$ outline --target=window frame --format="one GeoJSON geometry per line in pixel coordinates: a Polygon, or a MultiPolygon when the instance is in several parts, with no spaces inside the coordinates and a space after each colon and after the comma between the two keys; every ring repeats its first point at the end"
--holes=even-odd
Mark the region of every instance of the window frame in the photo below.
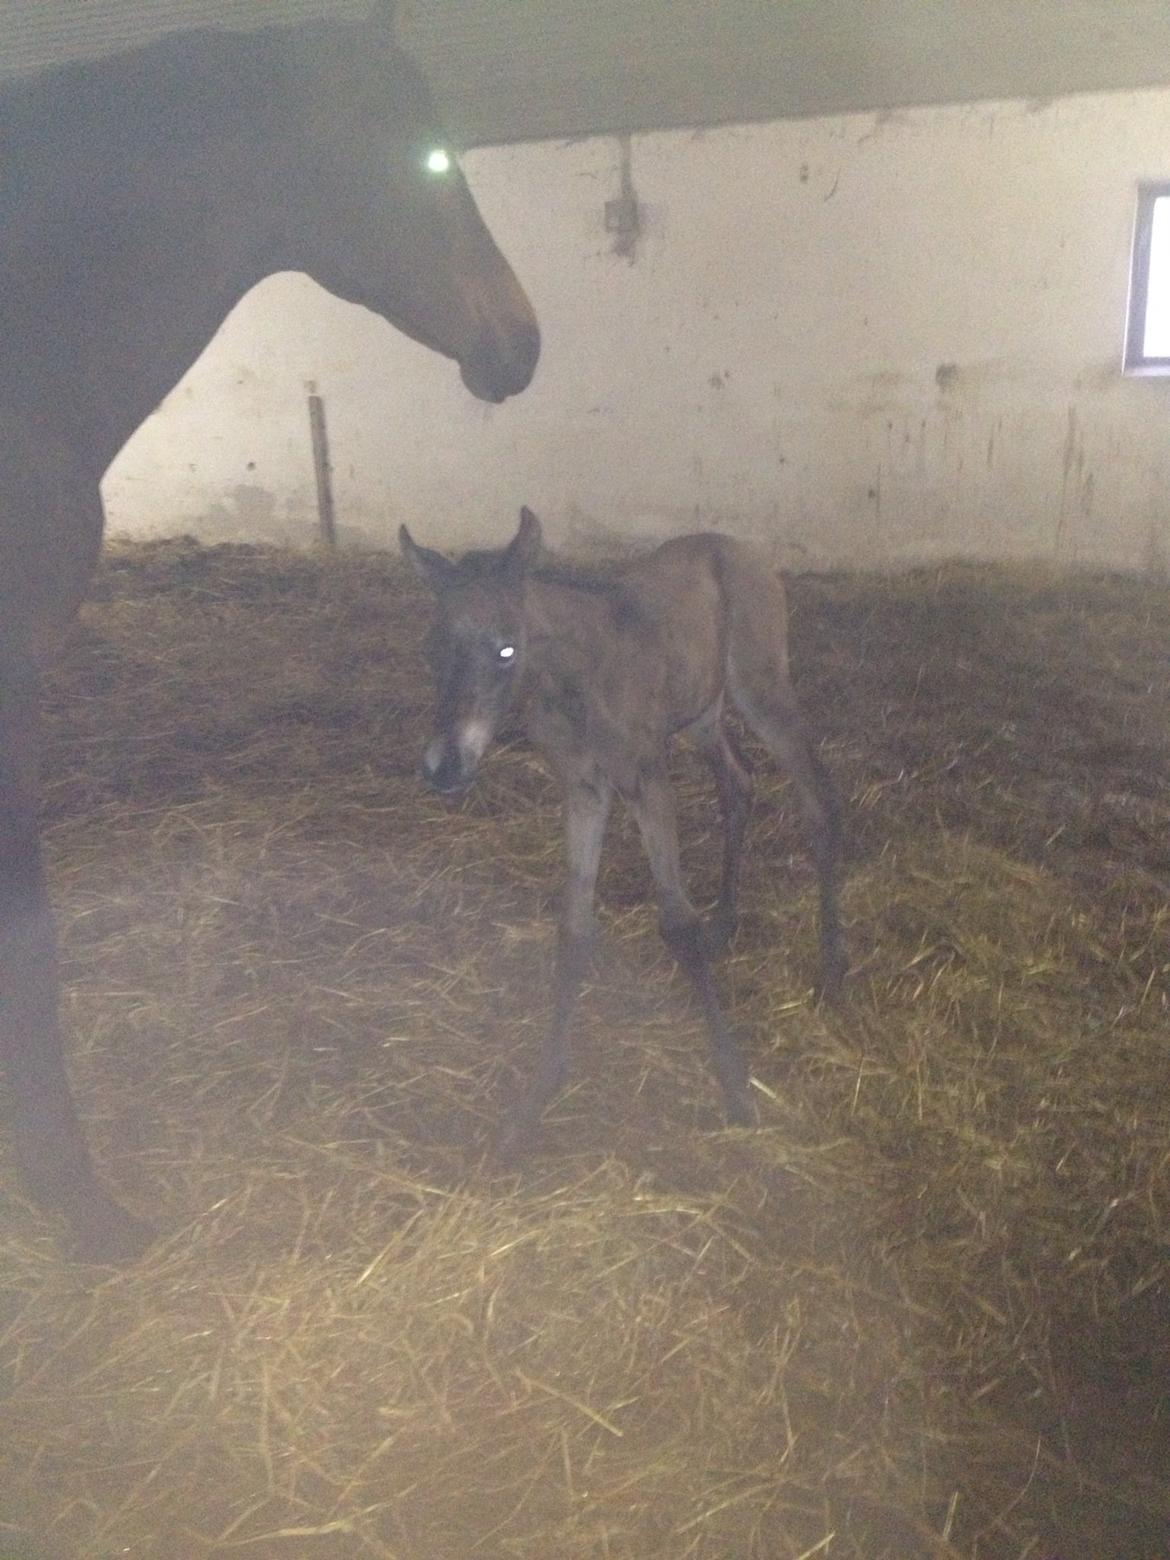
{"type": "Polygon", "coordinates": [[[1170,179],[1139,183],[1133,234],[1123,373],[1135,376],[1170,376],[1170,356],[1147,356],[1143,350],[1148,306],[1150,254],[1153,218],[1155,203],[1162,198],[1170,199],[1170,179]]]}

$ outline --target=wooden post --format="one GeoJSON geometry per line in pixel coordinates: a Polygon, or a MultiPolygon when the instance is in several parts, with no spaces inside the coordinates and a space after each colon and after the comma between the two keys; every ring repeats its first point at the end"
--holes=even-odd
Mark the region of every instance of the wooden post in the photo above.
{"type": "Polygon", "coordinates": [[[316,392],[315,382],[309,381],[308,404],[317,493],[319,524],[322,543],[331,547],[337,546],[337,535],[327,431],[323,398],[316,392]]]}

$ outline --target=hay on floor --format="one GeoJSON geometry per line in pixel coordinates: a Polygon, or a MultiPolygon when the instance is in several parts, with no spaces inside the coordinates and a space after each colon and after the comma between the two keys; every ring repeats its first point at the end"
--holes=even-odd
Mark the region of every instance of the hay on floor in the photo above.
{"type": "MultiPolygon", "coordinates": [[[[174,543],[113,547],[49,697],[46,812],[79,1096],[109,1182],[165,1233],[147,1260],[124,1274],[72,1266],[0,1163],[0,1557],[379,1557],[383,1560],[784,1560],[934,1557],[1153,1560],[1170,1552],[1170,1023],[1170,593],[1157,581],[961,567],[793,581],[795,678],[846,802],[853,850],[845,906],[855,970],[842,1012],[814,1006],[816,893],[788,788],[761,757],[739,936],[720,973],[759,1088],[760,1130],[724,1130],[698,1019],[657,937],[647,875],[629,822],[614,819],[601,882],[604,942],[576,1024],[576,1074],[522,1171],[500,1174],[483,1155],[504,1098],[531,1067],[544,1021],[561,859],[556,793],[522,742],[498,751],[459,810],[426,795],[415,778],[430,702],[420,656],[426,599],[393,560],[174,543]]],[[[706,772],[684,753],[675,764],[687,866],[701,898],[714,893],[719,840],[706,772]]]]}

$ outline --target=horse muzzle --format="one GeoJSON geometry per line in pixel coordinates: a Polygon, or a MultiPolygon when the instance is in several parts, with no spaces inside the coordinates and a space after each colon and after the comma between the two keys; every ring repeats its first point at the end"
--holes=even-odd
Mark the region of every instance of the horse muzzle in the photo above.
{"type": "Polygon", "coordinates": [[[541,345],[539,328],[534,321],[520,323],[505,331],[485,331],[478,339],[473,348],[460,362],[461,377],[467,389],[479,399],[496,404],[525,390],[531,381],[539,359],[541,345]]]}

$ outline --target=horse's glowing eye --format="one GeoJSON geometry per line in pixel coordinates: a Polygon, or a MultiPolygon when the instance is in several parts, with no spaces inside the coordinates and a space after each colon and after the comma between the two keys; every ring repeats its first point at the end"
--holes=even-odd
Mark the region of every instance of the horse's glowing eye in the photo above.
{"type": "Polygon", "coordinates": [[[513,661],[517,652],[513,645],[507,644],[500,647],[498,651],[498,661],[506,663],[513,661]]]}
{"type": "Polygon", "coordinates": [[[433,174],[440,175],[447,173],[451,167],[451,157],[448,151],[442,147],[436,147],[431,150],[425,160],[426,169],[433,174]]]}

